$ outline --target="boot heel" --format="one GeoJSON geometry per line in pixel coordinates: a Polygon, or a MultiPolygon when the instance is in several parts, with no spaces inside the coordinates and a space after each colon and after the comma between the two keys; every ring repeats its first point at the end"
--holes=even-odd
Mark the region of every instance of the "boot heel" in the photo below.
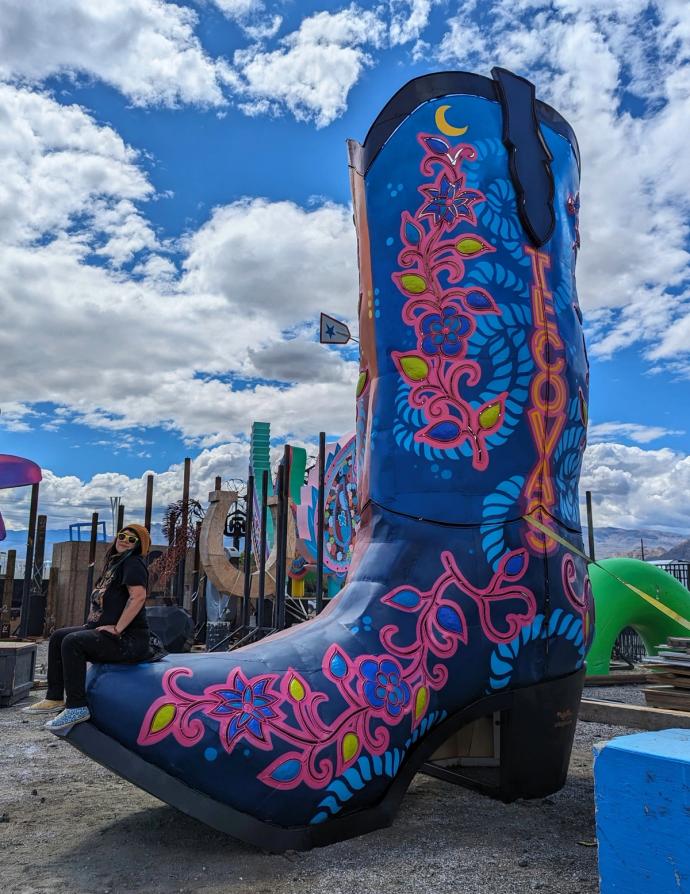
{"type": "Polygon", "coordinates": [[[498,797],[507,802],[520,798],[535,798],[544,797],[557,791],[564,785],[567,776],[585,673],[584,668],[575,674],[514,691],[511,708],[501,713],[501,764],[498,797]]]}
{"type": "MultiPolygon", "coordinates": [[[[469,725],[457,726],[423,766],[422,771],[443,780],[479,790],[483,793],[507,802],[522,798],[541,798],[558,791],[566,781],[585,673],[584,669],[564,677],[506,693],[501,704],[492,712],[477,718],[477,704],[467,718],[469,725]]],[[[487,699],[487,709],[493,704],[487,699]]]]}

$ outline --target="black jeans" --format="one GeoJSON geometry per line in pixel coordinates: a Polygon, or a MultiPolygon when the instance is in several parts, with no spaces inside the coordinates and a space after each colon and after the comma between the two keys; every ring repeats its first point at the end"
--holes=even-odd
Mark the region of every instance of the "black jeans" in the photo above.
{"type": "Polygon", "coordinates": [[[87,627],[59,628],[50,636],[48,654],[48,687],[46,698],[52,700],[61,700],[65,694],[66,708],[87,707],[85,690],[86,668],[87,661],[108,663],[145,661],[149,654],[149,629],[130,631],[126,630],[119,638],[87,627]]]}

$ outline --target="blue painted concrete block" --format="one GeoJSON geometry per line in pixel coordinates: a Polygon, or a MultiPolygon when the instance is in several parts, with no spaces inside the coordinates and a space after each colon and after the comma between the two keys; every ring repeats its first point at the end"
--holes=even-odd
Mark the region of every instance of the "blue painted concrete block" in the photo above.
{"type": "Polygon", "coordinates": [[[664,730],[620,737],[595,747],[594,769],[597,830],[601,894],[690,894],[690,730],[664,730]]]}

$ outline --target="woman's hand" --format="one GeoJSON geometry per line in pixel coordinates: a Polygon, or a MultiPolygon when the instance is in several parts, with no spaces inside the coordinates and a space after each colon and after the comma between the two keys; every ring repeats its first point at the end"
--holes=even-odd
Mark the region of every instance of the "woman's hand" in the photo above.
{"type": "Polygon", "coordinates": [[[120,636],[120,632],[117,629],[115,625],[108,625],[102,626],[96,628],[97,631],[112,635],[118,637],[120,636]]]}

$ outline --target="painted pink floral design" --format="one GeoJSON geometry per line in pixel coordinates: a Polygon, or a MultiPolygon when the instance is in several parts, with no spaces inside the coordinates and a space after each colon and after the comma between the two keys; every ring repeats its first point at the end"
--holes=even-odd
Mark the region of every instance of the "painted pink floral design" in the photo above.
{"type": "Polygon", "coordinates": [[[429,707],[431,692],[443,689],[449,677],[447,662],[470,638],[463,604],[475,603],[483,636],[496,643],[510,642],[522,627],[532,622],[536,613],[535,595],[518,583],[527,570],[529,556],[524,548],[507,553],[486,587],[476,587],[463,575],[451,553],[443,552],[440,558],[444,570],[428,591],[401,585],[383,596],[381,601],[392,608],[416,616],[411,635],[402,638],[401,629],[393,623],[380,630],[381,653],[350,656],[335,642],[324,653],[321,669],[324,678],[335,686],[341,706],[331,721],[323,719],[330,699],[327,692],[315,690],[304,675],[290,668],[283,674],[262,674],[248,679],[238,667],[231,669],[225,682],[207,687],[201,695],[184,690],[178,682],[193,675],[189,668],[179,667],[166,671],[162,679],[163,694],[147,709],[137,741],[140,746],[151,746],[172,735],[179,744],[188,748],[200,742],[211,722],[219,724],[218,740],[228,754],[242,742],[270,751],[279,743],[287,747],[257,777],[271,788],[290,789],[302,784],[318,790],[355,763],[364,750],[372,756],[384,754],[390,743],[391,730],[408,717],[412,730],[419,726],[429,707]]]}
{"type": "Polygon", "coordinates": [[[467,358],[467,344],[476,328],[476,314],[501,313],[490,292],[478,287],[462,287],[466,264],[496,249],[473,230],[456,231],[460,225],[477,226],[474,204],[486,201],[482,191],[466,188],[462,164],[476,160],[476,150],[467,143],[452,147],[445,140],[430,134],[419,134],[418,139],[425,152],[419,168],[423,174],[434,178],[432,183],[419,186],[424,200],[414,215],[405,210],[401,218],[400,235],[402,247],[397,259],[401,269],[393,274],[394,283],[406,299],[402,311],[403,320],[417,333],[417,350],[412,352],[392,352],[393,359],[403,380],[410,386],[408,402],[424,414],[427,424],[415,433],[415,440],[435,448],[450,449],[468,442],[472,450],[472,466],[480,472],[488,467],[487,438],[503,425],[505,393],[478,406],[466,398],[466,389],[480,384],[481,368],[477,362],[467,358]]]}

